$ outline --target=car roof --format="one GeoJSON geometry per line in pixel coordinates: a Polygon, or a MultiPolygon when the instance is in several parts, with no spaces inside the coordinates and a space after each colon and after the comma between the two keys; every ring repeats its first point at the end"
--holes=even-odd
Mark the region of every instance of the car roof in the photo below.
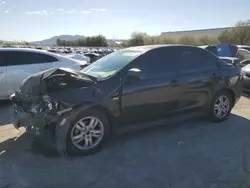
{"type": "Polygon", "coordinates": [[[61,55],[49,52],[45,50],[34,49],[26,48],[0,48],[0,52],[3,51],[11,51],[26,52],[30,52],[43,54],[48,55],[55,57],[62,57],[61,55]]]}
{"type": "Polygon", "coordinates": [[[172,44],[168,44],[170,45],[151,45],[139,46],[131,47],[123,49],[124,50],[130,50],[137,51],[146,52],[157,48],[168,47],[174,47],[172,46],[180,47],[184,47],[184,46],[197,48],[196,46],[186,45],[172,44]]]}

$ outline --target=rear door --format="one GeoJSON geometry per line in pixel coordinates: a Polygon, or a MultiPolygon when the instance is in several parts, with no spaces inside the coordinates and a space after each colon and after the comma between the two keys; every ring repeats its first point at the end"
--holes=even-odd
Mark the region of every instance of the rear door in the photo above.
{"type": "Polygon", "coordinates": [[[7,52],[6,53],[7,73],[7,85],[8,93],[9,95],[16,91],[19,88],[21,81],[30,75],[47,69],[53,68],[53,62],[58,61],[56,58],[43,54],[32,52],[13,51],[9,51],[7,52]]]}
{"type": "Polygon", "coordinates": [[[178,71],[178,82],[181,86],[181,95],[179,105],[180,110],[196,108],[201,107],[207,103],[210,99],[214,89],[220,80],[220,72],[217,66],[217,57],[210,53],[202,49],[194,47],[180,47],[178,55],[179,60],[177,61],[178,71]]]}
{"type": "Polygon", "coordinates": [[[6,71],[7,69],[5,60],[4,55],[5,52],[4,51],[0,51],[0,89],[1,87],[0,92],[0,99],[6,99],[8,96],[7,88],[6,75],[6,71]]]}
{"type": "Polygon", "coordinates": [[[180,86],[176,82],[176,72],[174,67],[176,56],[173,48],[162,48],[158,49],[155,49],[140,56],[133,62],[129,68],[133,69],[138,70],[138,75],[140,79],[130,83],[125,82],[123,86],[121,99],[122,103],[122,116],[123,124],[132,124],[164,117],[167,114],[173,112],[177,110],[180,91],[180,86]]]}

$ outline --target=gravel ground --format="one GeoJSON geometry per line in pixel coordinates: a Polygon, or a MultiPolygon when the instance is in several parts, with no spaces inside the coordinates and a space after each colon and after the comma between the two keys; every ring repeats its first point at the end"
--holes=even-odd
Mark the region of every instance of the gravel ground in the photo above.
{"type": "Polygon", "coordinates": [[[69,188],[67,187],[106,188],[162,188],[229,188],[238,185],[242,182],[246,182],[250,175],[250,149],[249,145],[250,141],[250,100],[243,96],[233,110],[232,114],[227,121],[220,123],[212,123],[202,120],[196,120],[152,128],[146,130],[133,132],[128,134],[121,135],[113,139],[101,152],[91,156],[70,158],[62,158],[51,155],[48,158],[49,149],[43,149],[43,146],[33,141],[32,135],[28,134],[22,129],[19,131],[14,129],[10,122],[8,102],[1,104],[0,115],[0,188],[47,188],[54,187],[69,188]]]}

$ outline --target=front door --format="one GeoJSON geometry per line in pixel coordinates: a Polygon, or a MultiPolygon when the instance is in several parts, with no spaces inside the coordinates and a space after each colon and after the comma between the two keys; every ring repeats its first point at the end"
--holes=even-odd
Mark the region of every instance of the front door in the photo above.
{"type": "Polygon", "coordinates": [[[176,73],[174,69],[174,66],[170,66],[174,59],[174,53],[169,49],[162,48],[154,50],[142,55],[134,61],[128,69],[127,77],[125,78],[122,90],[121,103],[122,108],[121,111],[123,124],[132,124],[150,120],[153,120],[161,118],[165,116],[169,113],[176,111],[178,107],[178,102],[180,94],[180,86],[175,82],[176,78],[176,73]],[[133,74],[139,79],[129,80],[130,70],[135,70],[133,74]]]}

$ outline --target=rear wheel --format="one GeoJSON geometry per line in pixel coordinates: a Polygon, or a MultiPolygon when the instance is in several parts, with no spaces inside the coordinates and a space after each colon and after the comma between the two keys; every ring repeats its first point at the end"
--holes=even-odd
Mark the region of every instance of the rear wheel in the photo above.
{"type": "Polygon", "coordinates": [[[209,112],[210,110],[210,116],[213,121],[218,122],[225,121],[223,120],[227,119],[231,112],[232,106],[232,98],[231,94],[226,91],[222,91],[215,95],[210,106],[209,112]]]}

